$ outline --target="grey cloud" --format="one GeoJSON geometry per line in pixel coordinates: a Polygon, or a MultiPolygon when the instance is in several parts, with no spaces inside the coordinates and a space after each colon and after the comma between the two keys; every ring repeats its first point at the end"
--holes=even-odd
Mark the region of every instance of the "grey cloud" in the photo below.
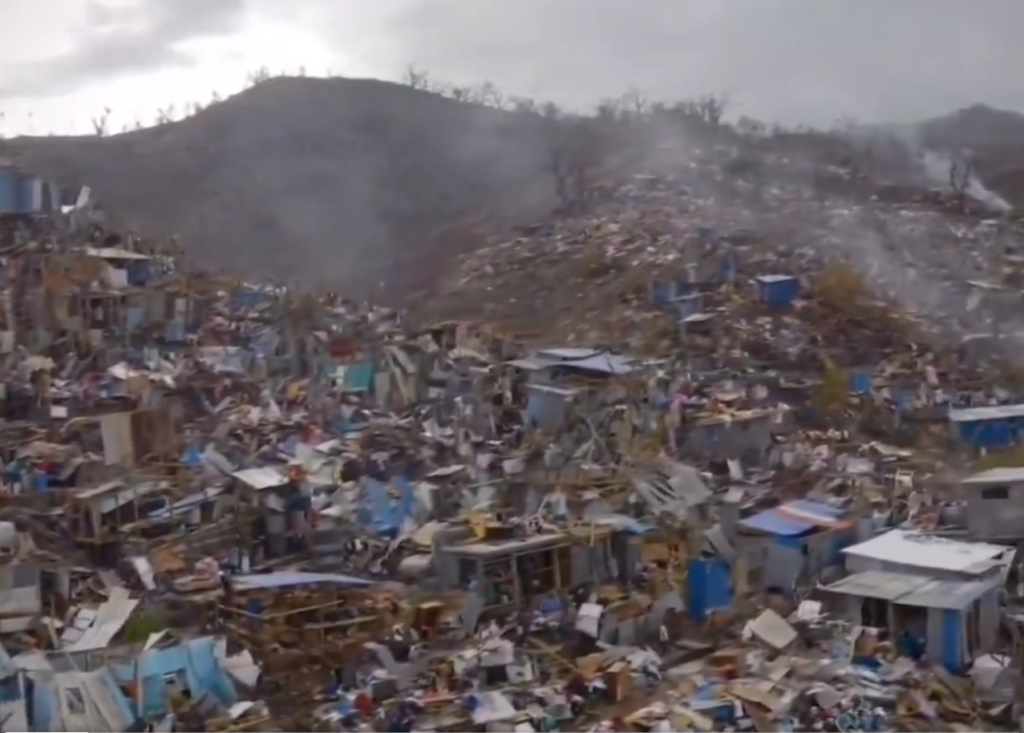
{"type": "Polygon", "coordinates": [[[193,63],[192,57],[178,48],[180,44],[193,39],[230,34],[242,27],[246,18],[246,0],[143,0],[138,6],[113,8],[100,2],[91,2],[86,11],[87,26],[70,52],[43,62],[8,71],[4,76],[15,81],[0,86],[0,97],[41,97],[64,93],[88,84],[120,76],[193,63]]]}
{"type": "MultiPolygon", "coordinates": [[[[989,0],[982,6],[957,0],[901,0],[897,4],[842,0],[516,0],[395,0],[392,16],[377,19],[379,25],[360,48],[361,58],[395,75],[410,61],[439,77],[462,82],[489,78],[513,93],[538,94],[572,104],[587,104],[633,87],[654,98],[673,99],[709,92],[730,94],[740,111],[775,120],[827,124],[839,117],[853,116],[864,121],[897,121],[944,113],[977,102],[1024,110],[1024,91],[1015,72],[1024,60],[1024,49],[1015,38],[1024,24],[1024,4],[1016,0],[989,0]]],[[[350,46],[352,37],[333,39],[350,46]]],[[[344,24],[324,24],[320,27],[339,28],[344,24]]]]}

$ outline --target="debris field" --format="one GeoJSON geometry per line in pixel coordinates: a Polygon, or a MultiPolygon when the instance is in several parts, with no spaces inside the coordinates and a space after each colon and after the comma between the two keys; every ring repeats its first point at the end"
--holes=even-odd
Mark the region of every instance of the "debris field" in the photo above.
{"type": "MultiPolygon", "coordinates": [[[[1024,535],[1024,385],[1018,364],[1024,232],[1010,216],[927,192],[872,190],[843,176],[809,186],[797,160],[769,156],[761,179],[730,167],[730,151],[712,149],[607,180],[587,207],[551,215],[466,255],[445,286],[400,310],[182,268],[180,247],[110,230],[83,192],[74,208],[0,211],[0,351],[4,360],[0,466],[0,712],[5,730],[348,731],[963,731],[1019,729],[1024,658],[1020,550],[1024,535]]],[[[50,185],[20,170],[0,169],[36,191],[50,185]]]]}

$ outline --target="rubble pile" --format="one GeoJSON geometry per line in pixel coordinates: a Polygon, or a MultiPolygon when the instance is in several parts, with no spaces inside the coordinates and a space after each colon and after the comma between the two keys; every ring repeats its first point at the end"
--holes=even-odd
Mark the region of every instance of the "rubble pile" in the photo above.
{"type": "Polygon", "coordinates": [[[445,730],[538,731],[1011,730],[1019,725],[1023,471],[1018,448],[1024,405],[1012,358],[1016,230],[928,199],[857,203],[850,194],[804,189],[786,163],[761,186],[729,172],[716,151],[682,174],[656,171],[607,188],[593,208],[523,229],[518,239],[468,257],[457,290],[405,312],[180,269],[176,249],[111,232],[79,213],[12,219],[1,255],[0,350],[5,361],[0,434],[0,639],[5,726],[15,730],[445,730]],[[852,238],[869,216],[885,222],[878,263],[852,238]],[[470,311],[471,319],[439,320],[448,309],[470,311]]]}
{"type": "Polygon", "coordinates": [[[841,266],[854,272],[868,287],[870,298],[894,304],[909,317],[931,321],[916,324],[955,338],[992,330],[993,321],[1006,333],[1020,330],[1016,314],[1024,231],[1014,220],[1000,217],[976,201],[962,205],[944,193],[855,180],[842,169],[813,170],[799,158],[761,156],[755,170],[735,169],[735,151],[715,149],[691,151],[684,168],[637,175],[607,187],[600,203],[572,216],[557,216],[519,231],[519,237],[486,245],[470,256],[451,284],[449,297],[427,307],[430,313],[450,314],[482,311],[484,319],[508,322],[523,331],[589,342],[615,336],[631,319],[655,316],[643,312],[653,279],[705,283],[727,270],[737,287],[753,287],[758,275],[788,273],[802,279],[805,300],[822,270],[841,266]]]}

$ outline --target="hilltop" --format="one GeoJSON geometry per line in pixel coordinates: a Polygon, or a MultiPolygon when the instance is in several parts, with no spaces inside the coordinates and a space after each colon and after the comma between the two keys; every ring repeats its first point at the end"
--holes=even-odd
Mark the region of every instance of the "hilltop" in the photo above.
{"type": "MultiPolygon", "coordinates": [[[[154,235],[180,235],[192,263],[240,272],[338,284],[365,292],[384,279],[392,286],[428,284],[447,270],[450,255],[476,250],[480,231],[548,211],[558,204],[552,172],[551,128],[541,114],[497,109],[394,83],[354,79],[272,78],[181,121],[106,137],[26,137],[0,142],[0,152],[68,185],[90,184],[113,217],[154,235]]],[[[976,106],[914,126],[915,136],[927,145],[950,149],[969,147],[975,152],[976,169],[989,187],[1013,202],[1024,203],[1024,115],[976,106]]],[[[801,153],[824,137],[788,132],[768,139],[766,148],[801,153]]],[[[828,166],[844,156],[843,146],[825,145],[825,159],[813,164],[828,166]]],[[[696,147],[698,136],[679,131],[678,118],[670,118],[671,135],[696,147]]],[[[734,132],[717,127],[730,145],[740,140],[734,132]]],[[[647,127],[638,136],[654,138],[647,127]]]]}
{"type": "Polygon", "coordinates": [[[180,235],[194,263],[258,274],[353,283],[386,271],[389,264],[455,221],[484,215],[499,207],[512,214],[550,201],[550,176],[544,176],[546,160],[539,127],[522,115],[464,103],[402,85],[370,80],[280,78],[268,80],[183,120],[108,137],[25,137],[4,141],[0,150],[39,173],[72,185],[90,184],[108,211],[147,232],[180,235]]]}

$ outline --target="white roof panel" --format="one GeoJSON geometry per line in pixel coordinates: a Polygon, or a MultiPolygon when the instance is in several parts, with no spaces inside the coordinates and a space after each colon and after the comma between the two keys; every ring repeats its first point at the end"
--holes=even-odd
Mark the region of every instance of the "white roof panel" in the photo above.
{"type": "Polygon", "coordinates": [[[1016,467],[1009,468],[996,468],[984,471],[970,476],[962,481],[963,484],[975,484],[986,485],[1000,483],[1012,483],[1024,481],[1024,468],[1016,467]]]}
{"type": "Polygon", "coordinates": [[[950,422],[967,422],[1010,419],[1024,417],[1024,404],[1014,404],[1012,405],[1000,405],[950,410],[948,415],[950,422]]]}
{"type": "Polygon", "coordinates": [[[857,557],[895,563],[922,569],[945,570],[973,574],[981,574],[987,570],[1007,552],[1013,552],[1012,548],[992,544],[963,542],[899,530],[893,530],[870,540],[844,549],[844,553],[857,557]]]}

